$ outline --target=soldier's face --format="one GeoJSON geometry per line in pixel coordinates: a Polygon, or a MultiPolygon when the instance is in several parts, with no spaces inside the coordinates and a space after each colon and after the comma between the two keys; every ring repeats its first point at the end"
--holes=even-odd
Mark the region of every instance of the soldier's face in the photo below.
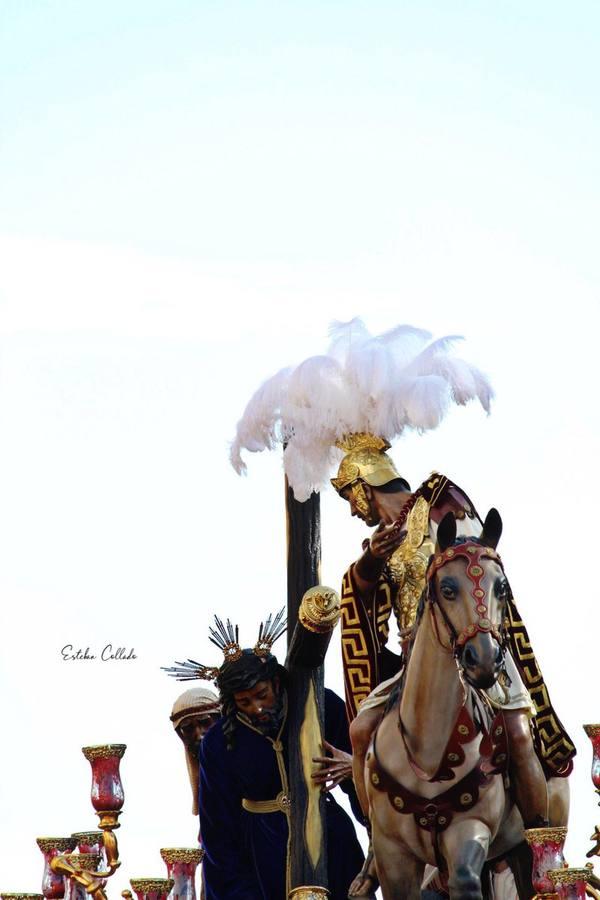
{"type": "Polygon", "coordinates": [[[349,504],[351,511],[351,515],[359,518],[369,526],[374,527],[378,525],[380,520],[373,507],[372,500],[372,494],[368,485],[358,485],[362,490],[362,497],[357,496],[357,492],[353,488],[353,486],[348,486],[341,491],[341,495],[349,504]]]}

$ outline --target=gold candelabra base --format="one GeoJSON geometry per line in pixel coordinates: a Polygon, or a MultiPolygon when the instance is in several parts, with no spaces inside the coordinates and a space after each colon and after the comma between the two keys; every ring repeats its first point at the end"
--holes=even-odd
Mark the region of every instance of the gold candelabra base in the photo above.
{"type": "Polygon", "coordinates": [[[97,811],[107,865],[107,869],[103,871],[88,871],[77,866],[72,856],[68,859],[64,856],[58,856],[51,860],[50,865],[52,870],[58,874],[66,876],[81,885],[94,900],[108,900],[105,889],[106,879],[110,878],[120,866],[117,840],[114,831],[121,826],[118,821],[121,811],[97,811]]]}
{"type": "Polygon", "coordinates": [[[329,891],[327,889],[317,886],[299,886],[291,890],[289,894],[288,900],[327,900],[331,896],[329,891]]]}

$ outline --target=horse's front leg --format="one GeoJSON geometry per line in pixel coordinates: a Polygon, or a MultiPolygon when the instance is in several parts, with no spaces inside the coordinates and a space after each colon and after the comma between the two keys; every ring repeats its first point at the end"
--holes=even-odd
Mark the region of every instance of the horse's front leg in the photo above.
{"type": "Polygon", "coordinates": [[[451,900],[482,900],[481,874],[487,855],[491,837],[489,828],[478,819],[466,818],[452,824],[441,837],[441,848],[449,868],[449,888],[451,900]]]}
{"type": "Polygon", "coordinates": [[[570,797],[569,779],[560,777],[551,777],[547,784],[549,807],[549,818],[550,826],[567,826],[569,817],[570,797]]]}
{"type": "Polygon", "coordinates": [[[377,873],[384,900],[420,900],[424,869],[424,863],[415,858],[398,840],[381,834],[374,823],[372,839],[374,854],[377,867],[377,873]]]}

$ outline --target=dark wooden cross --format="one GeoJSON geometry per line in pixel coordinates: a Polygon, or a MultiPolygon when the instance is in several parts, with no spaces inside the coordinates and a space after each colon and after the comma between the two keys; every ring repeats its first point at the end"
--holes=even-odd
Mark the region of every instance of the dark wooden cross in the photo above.
{"type": "Polygon", "coordinates": [[[309,695],[316,698],[321,734],[323,736],[324,706],[324,658],[329,638],[308,631],[298,624],[298,612],[302,598],[307,590],[320,583],[321,545],[320,530],[320,496],[314,492],[303,504],[295,499],[286,479],[287,564],[288,654],[286,664],[289,674],[289,693],[288,745],[289,761],[291,852],[291,888],[311,885],[327,888],[327,854],[325,808],[325,795],[320,795],[319,806],[320,824],[312,833],[312,847],[306,824],[308,793],[305,759],[303,759],[301,734],[309,695]],[[318,836],[317,852],[314,845],[315,832],[318,836]]]}

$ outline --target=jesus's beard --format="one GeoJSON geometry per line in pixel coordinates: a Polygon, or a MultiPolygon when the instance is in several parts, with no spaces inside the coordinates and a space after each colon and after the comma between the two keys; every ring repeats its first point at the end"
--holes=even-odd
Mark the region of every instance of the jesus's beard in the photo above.
{"type": "Polygon", "coordinates": [[[259,715],[253,716],[244,715],[243,718],[257,730],[266,737],[276,737],[280,730],[283,721],[284,713],[284,706],[283,695],[280,693],[277,697],[275,704],[271,709],[262,711],[259,715]]]}

